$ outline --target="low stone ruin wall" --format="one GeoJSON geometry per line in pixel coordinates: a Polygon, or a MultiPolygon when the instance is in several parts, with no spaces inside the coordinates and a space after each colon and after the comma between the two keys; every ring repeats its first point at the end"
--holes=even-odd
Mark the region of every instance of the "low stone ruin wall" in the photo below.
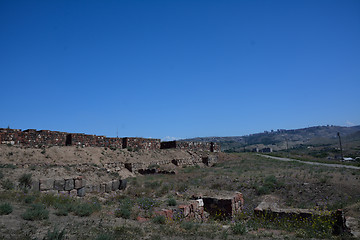
{"type": "Polygon", "coordinates": [[[170,210],[168,209],[163,209],[159,211],[154,212],[155,215],[161,215],[165,217],[170,220],[184,219],[189,221],[192,220],[198,221],[205,222],[211,217],[219,219],[230,219],[241,213],[244,205],[243,195],[239,192],[232,193],[234,194],[223,196],[212,196],[200,197],[192,196],[199,199],[189,201],[188,204],[184,204],[180,205],[176,208],[170,210]]]}
{"type": "Polygon", "coordinates": [[[46,179],[42,179],[33,181],[32,186],[32,191],[37,192],[75,196],[82,197],[87,193],[102,193],[125,189],[127,184],[126,180],[113,180],[109,182],[105,183],[97,184],[86,184],[86,179],[80,176],[70,177],[58,179],[52,179],[50,178],[46,179]]]}
{"type": "Polygon", "coordinates": [[[216,143],[212,142],[196,142],[176,141],[169,141],[167,142],[161,142],[161,149],[169,149],[173,148],[185,150],[194,151],[201,151],[220,152],[221,150],[220,145],[216,143]]]}
{"type": "Polygon", "coordinates": [[[255,216],[262,218],[269,221],[273,221],[275,219],[283,219],[288,221],[311,222],[315,219],[321,219],[324,221],[333,223],[333,234],[339,234],[344,231],[345,227],[345,219],[343,215],[343,211],[340,209],[333,211],[316,210],[308,209],[282,208],[278,206],[277,202],[277,198],[269,195],[270,196],[265,196],[264,200],[254,209],[255,216]]]}
{"type": "MultiPolygon", "coordinates": [[[[139,162],[135,163],[124,163],[124,165],[123,166],[131,172],[135,173],[148,172],[148,170],[154,170],[154,173],[161,173],[157,171],[156,171],[158,167],[163,166],[161,165],[173,164],[177,166],[191,166],[204,163],[208,166],[213,166],[217,161],[217,156],[213,155],[209,155],[201,158],[197,158],[193,157],[180,159],[166,160],[158,161],[154,161],[147,163],[143,163],[139,162]]],[[[106,167],[111,166],[113,165],[106,165],[106,167]]],[[[119,167],[120,169],[120,164],[119,167]]]]}
{"type": "Polygon", "coordinates": [[[158,139],[154,139],[142,138],[137,138],[125,137],[127,138],[123,138],[123,140],[122,147],[135,150],[136,149],[140,149],[151,150],[160,149],[160,145],[161,145],[160,141],[162,140],[158,139]]]}

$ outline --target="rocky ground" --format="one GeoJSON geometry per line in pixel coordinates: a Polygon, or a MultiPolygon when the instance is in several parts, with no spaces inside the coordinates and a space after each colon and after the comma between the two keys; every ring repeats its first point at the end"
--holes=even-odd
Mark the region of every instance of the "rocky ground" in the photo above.
{"type": "Polygon", "coordinates": [[[360,217],[360,170],[344,169],[334,169],[323,166],[314,166],[291,162],[282,162],[265,158],[251,154],[233,154],[217,153],[218,163],[211,168],[200,163],[192,166],[176,166],[172,163],[162,167],[176,171],[176,175],[160,174],[139,175],[124,168],[116,169],[110,164],[118,162],[146,162],[151,163],[174,159],[199,158],[205,154],[174,150],[143,151],[131,152],[126,150],[98,148],[54,147],[42,149],[23,148],[3,145],[0,148],[0,175],[1,179],[0,204],[9,203],[12,208],[12,213],[0,215],[0,239],[183,239],[238,239],[240,236],[247,239],[258,238],[266,239],[317,238],[352,238],[349,234],[333,236],[328,232],[278,225],[260,221],[253,216],[253,211],[268,194],[276,196],[277,202],[286,208],[302,208],[335,210],[341,208],[356,230],[360,217]],[[226,220],[211,216],[207,222],[175,220],[162,220],[156,216],[155,212],[164,209],[170,209],[189,202],[193,195],[208,192],[220,194],[225,193],[242,192],[245,201],[243,213],[235,219],[226,220]],[[89,183],[104,182],[116,179],[127,179],[127,189],[110,192],[88,194],[84,197],[61,197],[54,195],[27,193],[16,187],[20,177],[25,174],[31,174],[32,179],[45,178],[55,178],[67,176],[83,176],[89,183]],[[48,212],[48,217],[41,220],[26,220],[23,215],[35,204],[42,204],[48,212]],[[51,234],[59,234],[64,230],[64,238],[50,238],[51,234]],[[14,184],[14,189],[7,189],[6,181],[14,184]],[[84,213],[78,210],[87,207],[89,211],[84,213]]]}

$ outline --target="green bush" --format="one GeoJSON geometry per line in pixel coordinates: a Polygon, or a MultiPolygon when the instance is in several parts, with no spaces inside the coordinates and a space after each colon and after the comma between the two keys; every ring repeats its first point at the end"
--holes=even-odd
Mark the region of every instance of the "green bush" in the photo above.
{"type": "Polygon", "coordinates": [[[238,222],[236,223],[232,225],[231,224],[231,229],[234,234],[238,235],[238,234],[242,235],[246,233],[246,229],[245,225],[240,222],[238,222]]]}
{"type": "Polygon", "coordinates": [[[115,217],[120,217],[125,219],[129,219],[131,215],[131,210],[127,208],[121,207],[123,208],[116,209],[115,212],[115,217]]]}
{"type": "Polygon", "coordinates": [[[13,210],[12,206],[8,203],[4,203],[0,205],[0,215],[6,215],[10,214],[13,210]]]}
{"type": "Polygon", "coordinates": [[[31,187],[32,181],[32,174],[22,174],[19,179],[19,185],[20,189],[24,190],[25,191],[31,187]]]}
{"type": "Polygon", "coordinates": [[[177,204],[176,200],[173,198],[169,198],[168,201],[168,206],[176,206],[177,204]]]}
{"type": "Polygon", "coordinates": [[[94,239],[97,240],[114,240],[114,236],[112,234],[106,233],[101,233],[94,239]]]}
{"type": "Polygon", "coordinates": [[[82,217],[86,216],[90,216],[94,211],[93,206],[91,204],[87,203],[81,203],[77,205],[74,210],[75,215],[82,217]]]}
{"type": "Polygon", "coordinates": [[[44,205],[40,204],[33,204],[29,209],[28,208],[24,214],[22,214],[22,218],[25,220],[31,220],[29,221],[39,220],[48,219],[49,215],[49,212],[44,205]]]}
{"type": "Polygon", "coordinates": [[[67,216],[70,211],[71,213],[72,207],[73,206],[68,206],[64,204],[60,204],[62,205],[57,206],[57,210],[55,211],[55,215],[60,216],[67,216]]]}
{"type": "Polygon", "coordinates": [[[34,195],[28,195],[24,198],[24,202],[27,204],[30,204],[34,202],[36,198],[34,195]]]}
{"type": "Polygon", "coordinates": [[[185,221],[181,223],[181,228],[185,229],[185,230],[189,231],[195,228],[195,224],[193,222],[189,221],[185,221]]]}
{"type": "Polygon", "coordinates": [[[6,190],[12,190],[14,189],[14,185],[12,181],[8,179],[5,180],[1,182],[3,183],[1,183],[3,188],[6,190]]]}
{"type": "Polygon", "coordinates": [[[60,231],[56,228],[55,227],[53,231],[48,230],[47,235],[42,239],[47,240],[63,240],[65,237],[65,229],[64,229],[61,231],[60,231]]]}
{"type": "Polygon", "coordinates": [[[129,198],[119,199],[119,208],[115,210],[115,217],[119,217],[127,219],[129,219],[131,215],[132,211],[133,204],[131,200],[129,198]]]}
{"type": "Polygon", "coordinates": [[[274,190],[283,186],[283,184],[279,182],[278,181],[274,175],[269,175],[271,176],[266,177],[263,182],[263,185],[259,187],[260,186],[255,186],[255,189],[258,195],[262,195],[272,193],[270,192],[276,191],[274,190]]]}
{"type": "Polygon", "coordinates": [[[0,178],[1,180],[4,176],[5,175],[1,172],[3,171],[0,171],[0,178]]]}
{"type": "Polygon", "coordinates": [[[152,220],[154,223],[159,224],[165,224],[166,218],[164,216],[160,215],[159,216],[155,216],[152,220]]]}

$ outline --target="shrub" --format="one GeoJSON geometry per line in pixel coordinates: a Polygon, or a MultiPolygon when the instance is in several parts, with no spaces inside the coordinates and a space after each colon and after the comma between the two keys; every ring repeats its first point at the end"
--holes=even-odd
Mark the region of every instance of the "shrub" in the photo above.
{"type": "Polygon", "coordinates": [[[12,190],[14,189],[14,185],[12,181],[8,179],[5,180],[1,183],[3,188],[6,190],[12,190]]]}
{"type": "Polygon", "coordinates": [[[28,195],[24,198],[24,202],[27,204],[30,204],[34,202],[36,198],[34,195],[28,195]]]}
{"type": "Polygon", "coordinates": [[[77,205],[74,210],[75,215],[82,217],[86,216],[90,216],[94,211],[94,210],[91,204],[87,203],[81,203],[77,205]]]}
{"type": "Polygon", "coordinates": [[[129,219],[131,215],[131,210],[128,208],[122,207],[120,208],[115,210],[115,217],[120,217],[125,219],[129,219]]]}
{"type": "Polygon", "coordinates": [[[53,231],[48,230],[48,231],[45,237],[44,236],[44,240],[61,240],[65,238],[65,229],[64,229],[61,231],[60,231],[56,228],[55,227],[53,231]]]}
{"type": "Polygon", "coordinates": [[[112,240],[114,239],[113,235],[112,235],[108,233],[101,233],[94,239],[97,240],[112,240]]]}
{"type": "Polygon", "coordinates": [[[188,231],[193,230],[191,229],[195,228],[195,226],[193,222],[189,221],[184,221],[186,222],[182,222],[181,225],[182,228],[188,231]]]}
{"type": "Polygon", "coordinates": [[[1,180],[4,176],[1,170],[0,172],[0,178],[1,180]]]}
{"type": "Polygon", "coordinates": [[[152,221],[157,224],[165,224],[166,218],[164,216],[160,215],[159,216],[155,216],[152,221]]]}
{"type": "Polygon", "coordinates": [[[246,229],[245,225],[240,222],[238,222],[236,223],[232,225],[231,224],[231,229],[234,234],[238,235],[238,234],[242,235],[246,233],[246,229]]]}
{"type": "Polygon", "coordinates": [[[4,203],[0,205],[0,215],[6,215],[10,214],[13,210],[12,206],[8,203],[4,203]]]}
{"type": "Polygon", "coordinates": [[[168,201],[168,206],[176,206],[177,204],[176,200],[173,198],[169,198],[168,201]]]}
{"type": "Polygon", "coordinates": [[[25,213],[21,215],[24,220],[31,220],[29,221],[39,220],[48,219],[49,215],[49,211],[47,210],[46,209],[44,205],[40,204],[34,204],[30,207],[32,208],[27,209],[25,213]]]}
{"type": "Polygon", "coordinates": [[[19,179],[19,185],[20,189],[24,190],[25,191],[31,187],[32,181],[32,174],[22,174],[19,179]]]}

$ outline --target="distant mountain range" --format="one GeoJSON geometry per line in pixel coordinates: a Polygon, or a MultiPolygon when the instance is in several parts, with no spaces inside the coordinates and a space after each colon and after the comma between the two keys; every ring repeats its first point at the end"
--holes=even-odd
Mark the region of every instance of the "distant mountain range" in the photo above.
{"type": "Polygon", "coordinates": [[[261,148],[270,147],[274,150],[283,150],[289,148],[295,148],[299,146],[324,146],[338,144],[338,138],[337,133],[339,132],[344,144],[350,143],[360,144],[360,125],[351,127],[327,125],[328,126],[317,126],[305,128],[289,130],[282,129],[267,131],[260,133],[252,134],[243,136],[221,137],[202,137],[180,140],[183,141],[216,142],[221,144],[222,151],[240,152],[247,150],[251,150],[254,148],[261,148]]]}

